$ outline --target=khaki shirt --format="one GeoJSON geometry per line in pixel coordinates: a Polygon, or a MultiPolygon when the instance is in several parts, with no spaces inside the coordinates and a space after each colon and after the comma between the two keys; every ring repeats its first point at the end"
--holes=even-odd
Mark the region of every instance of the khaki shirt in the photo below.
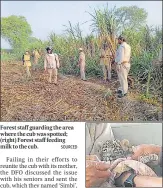
{"type": "Polygon", "coordinates": [[[118,48],[116,52],[115,62],[118,64],[120,64],[124,62],[129,62],[130,61],[131,53],[131,49],[130,45],[129,45],[125,42],[123,42],[118,48]]]}
{"type": "Polygon", "coordinates": [[[45,70],[46,68],[50,69],[54,69],[59,68],[59,59],[57,54],[46,54],[45,57],[44,62],[44,66],[45,70]]]}
{"type": "Polygon", "coordinates": [[[40,55],[37,50],[34,50],[33,53],[34,58],[35,58],[39,59],[40,57],[40,55]]]}
{"type": "Polygon", "coordinates": [[[80,65],[81,63],[85,64],[85,56],[84,52],[80,52],[79,55],[79,59],[80,65]]]}
{"type": "Polygon", "coordinates": [[[105,64],[106,66],[109,62],[110,64],[110,58],[111,54],[110,50],[106,50],[102,49],[100,51],[100,64],[105,64]]]}

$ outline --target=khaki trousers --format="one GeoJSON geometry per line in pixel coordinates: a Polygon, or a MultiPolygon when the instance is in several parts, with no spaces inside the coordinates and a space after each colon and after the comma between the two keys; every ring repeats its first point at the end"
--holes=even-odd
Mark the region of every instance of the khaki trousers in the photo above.
{"type": "Polygon", "coordinates": [[[52,78],[54,74],[54,83],[57,83],[57,81],[58,69],[56,68],[54,69],[48,69],[49,77],[48,81],[51,83],[52,82],[52,78]]]}
{"type": "Polygon", "coordinates": [[[28,78],[29,77],[31,77],[30,69],[31,67],[30,66],[26,66],[26,70],[28,78]]]}
{"type": "Polygon", "coordinates": [[[38,58],[34,57],[34,59],[33,70],[36,70],[38,65],[38,58]]]}
{"type": "Polygon", "coordinates": [[[101,64],[104,78],[105,82],[107,80],[105,79],[111,80],[111,63],[109,63],[106,65],[103,63],[101,64]]]}
{"type": "Polygon", "coordinates": [[[82,80],[85,80],[85,65],[80,65],[80,75],[82,80]]]}
{"type": "Polygon", "coordinates": [[[119,90],[123,91],[122,92],[122,94],[126,94],[128,91],[128,80],[127,79],[130,68],[130,63],[125,63],[120,65],[120,69],[121,70],[117,71],[118,77],[120,83],[120,87],[119,90]]]}

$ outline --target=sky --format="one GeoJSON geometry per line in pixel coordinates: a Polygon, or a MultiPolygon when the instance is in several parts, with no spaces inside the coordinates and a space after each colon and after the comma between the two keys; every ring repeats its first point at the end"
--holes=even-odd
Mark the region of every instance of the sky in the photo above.
{"type": "MultiPolygon", "coordinates": [[[[131,6],[135,5],[146,10],[148,14],[147,23],[150,25],[162,25],[162,1],[22,1],[1,1],[1,17],[7,17],[11,15],[25,16],[28,22],[31,26],[33,32],[32,36],[36,37],[42,40],[46,40],[49,34],[53,31],[57,34],[62,34],[65,29],[63,25],[68,25],[68,21],[71,21],[72,24],[81,23],[86,23],[82,25],[83,34],[85,35],[90,32],[90,22],[86,22],[91,20],[90,15],[86,12],[93,12],[93,8],[101,8],[105,6],[107,2],[108,2],[109,8],[113,8],[115,6],[118,8],[124,6],[131,6]]],[[[1,42],[1,48],[9,48],[9,44],[2,39],[1,42]]]]}

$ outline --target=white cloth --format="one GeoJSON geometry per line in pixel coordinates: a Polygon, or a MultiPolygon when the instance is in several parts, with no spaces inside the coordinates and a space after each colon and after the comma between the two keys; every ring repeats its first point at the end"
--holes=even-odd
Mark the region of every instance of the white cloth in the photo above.
{"type": "Polygon", "coordinates": [[[44,62],[44,66],[45,70],[46,68],[50,69],[54,69],[59,68],[59,62],[58,55],[56,54],[46,54],[45,57],[44,62]]]}
{"type": "Polygon", "coordinates": [[[118,64],[121,64],[123,62],[129,62],[130,61],[131,53],[131,49],[130,45],[129,45],[125,42],[123,42],[118,48],[116,52],[115,62],[118,64]]]}
{"type": "Polygon", "coordinates": [[[113,140],[114,138],[114,137],[110,124],[106,123],[87,123],[86,126],[86,155],[97,155],[97,156],[101,161],[101,157],[99,151],[100,148],[98,147],[102,146],[102,144],[108,140],[113,140]]]}

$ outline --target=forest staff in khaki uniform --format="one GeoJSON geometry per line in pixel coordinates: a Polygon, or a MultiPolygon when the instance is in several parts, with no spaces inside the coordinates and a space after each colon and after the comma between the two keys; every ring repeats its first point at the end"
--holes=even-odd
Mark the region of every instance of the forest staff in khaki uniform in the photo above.
{"type": "Polygon", "coordinates": [[[51,47],[47,47],[46,50],[47,50],[47,54],[45,56],[44,63],[44,67],[45,71],[47,70],[49,74],[49,83],[52,83],[52,77],[54,73],[54,84],[57,85],[57,78],[59,66],[59,59],[57,54],[56,53],[52,53],[53,49],[51,47]]]}
{"type": "Polygon", "coordinates": [[[124,38],[120,36],[119,38],[118,36],[118,42],[120,45],[117,50],[115,60],[116,67],[119,80],[120,84],[120,88],[118,89],[118,93],[119,93],[118,97],[121,98],[127,95],[128,89],[128,81],[127,79],[130,68],[130,63],[131,51],[131,47],[127,44],[125,39],[124,38]]]}
{"type": "Polygon", "coordinates": [[[82,48],[79,48],[79,61],[78,65],[80,69],[80,75],[82,80],[85,81],[86,81],[85,74],[85,55],[82,48]]]}
{"type": "Polygon", "coordinates": [[[22,58],[23,64],[26,68],[27,76],[30,77],[31,77],[30,69],[31,69],[30,55],[28,51],[26,51],[22,58]]]}
{"type": "Polygon", "coordinates": [[[103,44],[103,47],[100,51],[100,64],[102,68],[104,79],[105,82],[108,81],[112,80],[111,79],[111,53],[109,49],[107,48],[106,44],[103,44]]]}
{"type": "Polygon", "coordinates": [[[36,70],[37,69],[38,61],[40,57],[40,55],[37,49],[35,47],[35,49],[32,54],[34,58],[34,65],[33,69],[36,70]]]}

